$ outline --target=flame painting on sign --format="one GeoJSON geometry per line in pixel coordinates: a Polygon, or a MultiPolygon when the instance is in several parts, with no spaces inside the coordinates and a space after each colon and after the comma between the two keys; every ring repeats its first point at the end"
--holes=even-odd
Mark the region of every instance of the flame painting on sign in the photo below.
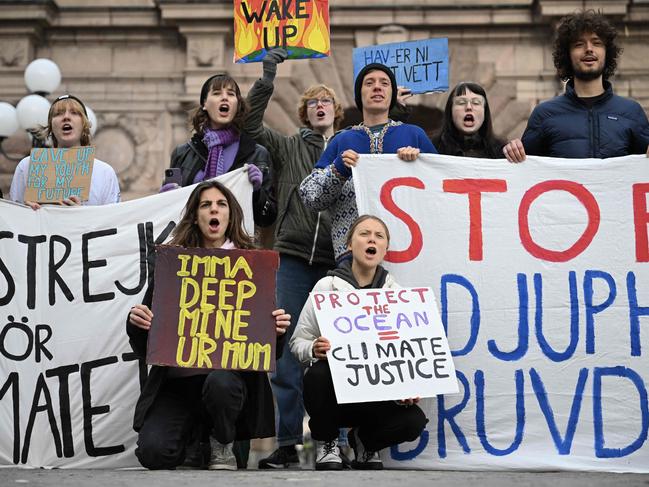
{"type": "Polygon", "coordinates": [[[234,63],[260,62],[268,50],[278,47],[284,47],[288,52],[288,57],[294,59],[328,57],[330,52],[328,0],[234,0],[234,63]]]}

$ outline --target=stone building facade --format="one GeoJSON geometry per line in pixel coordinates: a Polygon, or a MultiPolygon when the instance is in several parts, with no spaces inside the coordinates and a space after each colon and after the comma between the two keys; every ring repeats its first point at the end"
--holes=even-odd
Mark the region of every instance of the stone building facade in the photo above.
{"type": "MultiPolygon", "coordinates": [[[[78,95],[94,109],[99,121],[95,142],[98,157],[112,164],[119,176],[125,200],[157,192],[173,146],[188,138],[187,111],[196,106],[201,83],[214,72],[227,71],[236,78],[245,92],[261,73],[261,64],[233,64],[233,10],[231,0],[0,0],[0,100],[14,104],[27,93],[22,76],[27,63],[38,57],[50,57],[60,66],[63,76],[61,87],[50,98],[66,92],[78,95]]],[[[440,37],[449,38],[450,64],[450,87],[461,80],[474,80],[487,87],[496,132],[505,139],[521,136],[530,111],[539,101],[552,97],[564,88],[555,75],[550,49],[553,29],[559,17],[582,8],[600,9],[617,24],[624,52],[614,83],[617,94],[633,97],[649,110],[649,0],[383,0],[330,0],[332,56],[328,59],[288,61],[279,67],[276,93],[267,112],[267,124],[289,134],[297,128],[296,105],[303,88],[320,81],[333,87],[349,110],[354,106],[351,73],[353,47],[381,43],[440,37]]],[[[431,132],[439,124],[446,94],[430,94],[414,97],[415,120],[431,132]]],[[[0,156],[0,188],[7,192],[16,162],[0,156]]],[[[9,152],[25,154],[30,144],[23,133],[6,140],[2,146],[9,152]]]]}

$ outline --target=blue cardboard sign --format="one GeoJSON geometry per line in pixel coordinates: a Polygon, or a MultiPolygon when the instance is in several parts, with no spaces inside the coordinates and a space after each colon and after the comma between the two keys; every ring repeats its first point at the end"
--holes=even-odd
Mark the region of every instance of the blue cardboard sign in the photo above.
{"type": "Polygon", "coordinates": [[[430,39],[377,45],[355,48],[353,50],[353,58],[354,80],[361,69],[368,64],[375,63],[380,63],[389,67],[395,74],[398,86],[404,86],[410,89],[415,94],[430,92],[442,92],[448,90],[448,38],[443,38],[430,39]]]}

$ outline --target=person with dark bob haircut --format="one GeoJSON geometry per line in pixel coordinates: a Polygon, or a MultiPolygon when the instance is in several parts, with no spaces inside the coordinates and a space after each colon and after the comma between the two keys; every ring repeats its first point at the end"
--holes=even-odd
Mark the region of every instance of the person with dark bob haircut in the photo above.
{"type": "MultiPolygon", "coordinates": [[[[189,141],[176,147],[171,156],[171,168],[181,168],[181,186],[186,186],[216,177],[242,167],[247,169],[248,177],[253,187],[253,211],[255,224],[264,227],[271,225],[276,219],[277,209],[272,187],[270,156],[266,148],[256,143],[242,128],[249,108],[235,80],[227,74],[217,74],[207,79],[201,89],[199,105],[191,114],[191,125],[194,133],[189,141]]],[[[173,182],[163,185],[162,191],[178,187],[173,182]]]]}
{"type": "Polygon", "coordinates": [[[559,78],[567,82],[564,93],[539,105],[533,110],[522,138],[513,140],[503,147],[503,153],[510,162],[523,162],[528,154],[532,155],[570,158],[607,158],[646,153],[649,158],[649,123],[644,110],[637,102],[614,94],[609,78],[614,75],[621,50],[616,43],[617,32],[603,14],[588,10],[563,17],[558,26],[554,44],[553,59],[559,78]]]}
{"type": "Polygon", "coordinates": [[[449,94],[445,107],[443,124],[439,133],[433,137],[433,142],[440,154],[469,157],[489,158],[493,159],[502,158],[502,146],[505,144],[494,136],[490,110],[486,93],[483,87],[475,82],[465,81],[457,84],[449,94]]]}
{"type": "MultiPolygon", "coordinates": [[[[173,469],[181,465],[200,467],[206,463],[209,470],[236,470],[238,465],[245,467],[247,459],[235,457],[235,440],[239,441],[274,436],[275,430],[273,398],[267,374],[263,372],[169,367],[152,365],[135,408],[133,427],[138,433],[136,456],[143,466],[150,469],[173,469]],[[206,434],[209,461],[205,462],[202,452],[197,446],[201,439],[197,435],[206,434]]],[[[210,180],[198,184],[189,197],[180,221],[173,231],[170,245],[219,249],[253,249],[253,241],[243,227],[243,212],[234,195],[221,182],[210,180]]],[[[147,339],[150,326],[154,326],[152,309],[153,283],[147,290],[142,303],[134,306],[129,311],[126,327],[131,346],[139,359],[146,359],[147,339]]],[[[281,356],[286,330],[290,323],[290,315],[280,308],[272,312],[277,340],[276,354],[281,356]]]]}

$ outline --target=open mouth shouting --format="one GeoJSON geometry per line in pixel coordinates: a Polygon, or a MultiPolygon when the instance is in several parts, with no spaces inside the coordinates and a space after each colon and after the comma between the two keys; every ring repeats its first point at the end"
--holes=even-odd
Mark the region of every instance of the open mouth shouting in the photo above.
{"type": "Polygon", "coordinates": [[[217,233],[220,227],[220,222],[218,218],[211,218],[209,221],[209,228],[210,232],[217,233]]]}
{"type": "Polygon", "coordinates": [[[368,246],[365,250],[366,257],[367,256],[371,258],[377,254],[377,250],[375,246],[368,246]]]}
{"type": "Polygon", "coordinates": [[[325,111],[321,109],[316,111],[316,116],[318,119],[319,120],[323,120],[326,115],[325,111]]]}
{"type": "Polygon", "coordinates": [[[71,135],[73,133],[74,129],[71,123],[65,122],[61,127],[62,134],[65,136],[71,135]]]}
{"type": "Polygon", "coordinates": [[[464,125],[468,127],[473,127],[475,123],[475,118],[473,114],[469,113],[468,113],[464,115],[463,121],[464,125]]]}
{"type": "Polygon", "coordinates": [[[223,103],[218,106],[218,110],[219,114],[225,117],[226,117],[229,115],[230,111],[230,105],[226,103],[223,103]]]}

